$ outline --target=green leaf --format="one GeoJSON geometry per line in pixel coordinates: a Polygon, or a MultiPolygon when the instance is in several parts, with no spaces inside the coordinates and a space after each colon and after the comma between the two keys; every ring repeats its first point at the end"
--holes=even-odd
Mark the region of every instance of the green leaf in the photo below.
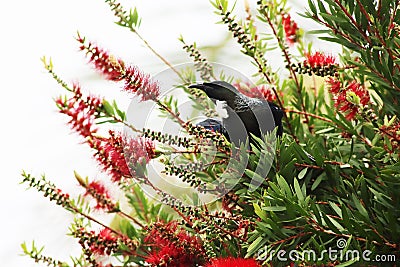
{"type": "Polygon", "coordinates": [[[336,226],[337,222],[333,223],[334,219],[333,221],[332,218],[323,213],[321,213],[322,216],[327,227],[328,227],[334,232],[338,234],[342,233],[341,232],[336,226]]]}
{"type": "Polygon", "coordinates": [[[254,254],[254,252],[258,251],[267,241],[267,239],[263,239],[263,238],[264,237],[260,236],[250,244],[247,250],[247,255],[249,256],[254,254]]]}
{"type": "Polygon", "coordinates": [[[298,180],[295,177],[294,182],[294,186],[295,192],[297,196],[297,197],[302,203],[304,200],[304,196],[299,184],[298,180]]]}
{"type": "Polygon", "coordinates": [[[342,213],[340,208],[335,204],[337,203],[334,203],[330,201],[329,200],[329,204],[332,208],[338,215],[338,216],[342,217],[342,213]]]}
{"type": "Polygon", "coordinates": [[[264,221],[266,221],[268,217],[267,218],[267,214],[264,210],[263,211],[257,203],[254,203],[253,205],[255,213],[264,221]]]}
{"type": "Polygon", "coordinates": [[[286,207],[284,206],[267,206],[262,208],[264,209],[262,210],[271,211],[285,211],[286,209],[286,207]]]}
{"type": "Polygon", "coordinates": [[[308,168],[304,168],[303,171],[302,169],[298,175],[298,179],[301,179],[299,180],[303,179],[306,174],[308,170],[308,168]]]}
{"type": "Polygon", "coordinates": [[[313,1],[312,0],[308,0],[308,4],[310,8],[310,9],[312,12],[312,13],[316,15],[317,14],[317,10],[315,5],[313,1]]]}
{"type": "Polygon", "coordinates": [[[117,113],[121,120],[124,121],[126,120],[126,116],[125,112],[121,111],[118,106],[116,101],[114,99],[113,101],[113,105],[114,109],[117,113]]]}
{"type": "Polygon", "coordinates": [[[114,110],[112,106],[108,101],[104,99],[102,104],[104,108],[107,115],[115,116],[113,115],[115,115],[114,110]]]}
{"type": "Polygon", "coordinates": [[[322,220],[319,209],[318,209],[317,205],[313,202],[311,204],[311,208],[315,217],[316,217],[318,224],[322,224],[322,220]]]}
{"type": "Polygon", "coordinates": [[[254,181],[258,184],[259,184],[265,181],[265,177],[260,176],[259,174],[249,169],[245,169],[245,174],[254,181]]]}
{"type": "Polygon", "coordinates": [[[326,13],[322,13],[320,14],[326,21],[331,20],[337,22],[339,24],[343,24],[348,23],[348,20],[343,18],[344,17],[336,16],[326,13]]]}
{"type": "Polygon", "coordinates": [[[322,4],[322,1],[317,1],[319,10],[320,12],[318,13],[326,13],[326,10],[323,2],[322,4]]]}
{"type": "Polygon", "coordinates": [[[25,242],[20,245],[22,249],[25,254],[29,254],[28,253],[27,247],[25,242]]]}
{"type": "Polygon", "coordinates": [[[316,189],[318,186],[323,180],[323,175],[319,175],[312,185],[311,189],[312,191],[316,189]]]}
{"type": "Polygon", "coordinates": [[[367,211],[363,205],[362,205],[360,201],[356,196],[355,194],[352,194],[352,199],[354,204],[357,209],[361,214],[363,216],[366,218],[369,218],[368,212],[367,211]]]}
{"type": "Polygon", "coordinates": [[[284,178],[282,176],[278,175],[277,180],[278,183],[281,188],[283,189],[287,196],[292,196],[292,193],[288,184],[284,178]]]}
{"type": "Polygon", "coordinates": [[[349,228],[351,224],[349,217],[349,215],[347,211],[347,207],[343,204],[341,204],[341,215],[343,222],[344,226],[348,226],[346,227],[349,228]]]}
{"type": "Polygon", "coordinates": [[[135,6],[132,16],[132,20],[134,25],[137,26],[138,26],[139,16],[137,10],[137,9],[135,6]]]}

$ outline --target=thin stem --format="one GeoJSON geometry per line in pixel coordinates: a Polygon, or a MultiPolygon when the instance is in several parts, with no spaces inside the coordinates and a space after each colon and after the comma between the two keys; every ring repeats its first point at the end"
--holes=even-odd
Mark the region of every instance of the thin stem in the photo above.
{"type": "Polygon", "coordinates": [[[393,10],[393,14],[392,12],[391,16],[388,29],[389,30],[388,35],[389,37],[391,34],[392,29],[393,31],[393,27],[392,27],[396,16],[397,10],[399,6],[400,2],[400,0],[397,0],[395,4],[393,10]]]}
{"type": "Polygon", "coordinates": [[[310,17],[317,21],[321,24],[330,29],[335,35],[339,35],[345,39],[349,42],[357,46],[360,50],[364,50],[365,48],[359,44],[353,39],[352,39],[350,35],[346,35],[346,34],[340,31],[333,26],[320,19],[318,16],[314,15],[310,17]]]}
{"type": "Polygon", "coordinates": [[[185,80],[184,78],[178,70],[165,58],[160,54],[151,46],[147,40],[143,38],[141,34],[135,29],[132,27],[130,27],[130,30],[138,36],[138,37],[153,54],[155,55],[165,64],[172,70],[176,73],[179,78],[183,81],[185,80]]]}
{"type": "Polygon", "coordinates": [[[263,8],[261,12],[267,20],[270,27],[271,28],[276,39],[282,52],[289,67],[289,70],[295,82],[299,99],[300,99],[300,103],[305,116],[305,123],[307,123],[310,131],[311,133],[311,125],[309,125],[309,121],[303,99],[300,85],[297,77],[297,73],[295,72],[291,66],[291,60],[288,52],[285,46],[284,42],[278,34],[274,25],[271,19],[267,13],[263,8]]]}
{"type": "Polygon", "coordinates": [[[270,243],[269,246],[273,246],[281,244],[289,241],[303,236],[306,235],[312,234],[312,232],[302,232],[296,235],[292,236],[291,236],[285,239],[283,239],[270,243]]]}
{"type": "MultiPolygon", "coordinates": [[[[374,32],[375,34],[378,38],[381,43],[388,53],[390,57],[394,60],[396,59],[391,50],[391,49],[388,48],[385,41],[380,34],[377,28],[378,27],[374,27],[374,32]]],[[[370,18],[369,14],[368,14],[360,0],[356,0],[359,6],[361,11],[367,20],[368,22],[367,26],[370,33],[372,33],[372,31],[370,25],[370,24],[373,25],[373,23],[370,18]]],[[[373,45],[370,40],[369,39],[369,43],[372,45],[373,45]]],[[[400,66],[397,64],[395,65],[399,68],[400,66]]],[[[395,9],[393,13],[397,13],[395,9]]],[[[397,3],[398,5],[398,0],[397,3]]],[[[390,28],[390,25],[389,26],[390,28]]],[[[361,32],[361,29],[360,30],[361,32]]]]}
{"type": "Polygon", "coordinates": [[[366,242],[370,242],[377,245],[384,245],[388,246],[392,248],[397,248],[398,246],[389,242],[386,242],[384,239],[385,243],[380,243],[376,241],[370,241],[366,239],[361,237],[357,237],[353,235],[343,234],[339,234],[334,232],[330,230],[328,230],[322,227],[312,218],[307,218],[311,221],[310,225],[316,230],[327,234],[332,235],[339,237],[353,238],[359,241],[366,242]]]}
{"type": "MultiPolygon", "coordinates": [[[[363,36],[367,41],[369,43],[372,45],[371,39],[367,36],[361,28],[360,26],[351,15],[348,11],[341,3],[339,0],[334,0],[337,5],[341,8],[345,15],[349,18],[351,22],[358,30],[363,36]]],[[[368,23],[368,30],[370,33],[370,26],[368,23]]],[[[368,18],[368,13],[367,16],[366,18],[368,18]]],[[[359,2],[358,3],[361,5],[359,2]]]]}
{"type": "Polygon", "coordinates": [[[128,214],[120,210],[120,211],[117,212],[118,214],[127,218],[131,220],[136,224],[142,228],[144,229],[145,227],[143,224],[136,219],[131,216],[128,214]]]}
{"type": "Polygon", "coordinates": [[[124,125],[131,129],[133,131],[138,133],[142,133],[142,131],[137,129],[132,125],[123,120],[122,120],[118,118],[114,115],[110,115],[108,114],[106,115],[111,116],[114,120],[115,121],[124,125]]]}
{"type": "Polygon", "coordinates": [[[174,113],[169,107],[164,104],[159,100],[156,101],[157,105],[158,105],[163,109],[169,113],[173,118],[177,120],[177,121],[181,126],[185,128],[186,126],[185,120],[184,122],[181,118],[180,118],[178,114],[174,113]]]}
{"type": "Polygon", "coordinates": [[[289,113],[294,113],[303,115],[315,118],[329,123],[333,123],[333,121],[329,119],[315,114],[309,113],[302,111],[292,110],[286,109],[288,110],[284,110],[289,113]]]}
{"type": "Polygon", "coordinates": [[[78,209],[78,208],[74,206],[70,206],[71,210],[76,213],[79,214],[84,217],[91,221],[92,221],[100,225],[105,228],[109,229],[111,231],[115,234],[125,237],[123,234],[111,228],[105,224],[101,222],[93,217],[89,215],[84,213],[78,209]]]}
{"type": "MultiPolygon", "coordinates": [[[[283,114],[284,120],[285,120],[290,133],[296,142],[297,143],[299,143],[299,141],[292,127],[286,112],[283,112],[283,114]]],[[[276,99],[278,103],[278,105],[282,110],[286,110],[285,109],[277,91],[275,87],[273,85],[272,88],[271,88],[274,93],[276,99]]],[[[256,62],[259,67],[259,73],[261,73],[267,80],[267,82],[269,78],[268,74],[263,71],[262,70],[262,65],[260,65],[260,62],[255,58],[254,58],[256,62]]],[[[270,80],[269,83],[271,83],[270,80]]]]}
{"type": "Polygon", "coordinates": [[[293,164],[297,167],[302,167],[306,168],[315,169],[323,170],[324,168],[319,166],[306,164],[302,163],[295,163],[293,164]]]}

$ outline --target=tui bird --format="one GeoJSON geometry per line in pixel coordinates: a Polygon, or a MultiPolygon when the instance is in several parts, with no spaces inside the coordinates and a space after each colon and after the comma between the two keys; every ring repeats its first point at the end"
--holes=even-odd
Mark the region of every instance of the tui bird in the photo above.
{"type": "Polygon", "coordinates": [[[206,128],[221,132],[232,142],[236,144],[240,142],[245,142],[247,137],[252,141],[251,134],[257,137],[261,136],[277,127],[277,135],[281,137],[283,130],[282,123],[283,111],[276,105],[268,101],[249,97],[243,94],[236,88],[232,85],[224,81],[214,81],[189,86],[189,88],[196,88],[204,91],[209,98],[215,103],[222,100],[227,112],[227,116],[222,119],[222,127],[220,122],[214,119],[208,119],[198,124],[206,128]]]}
{"type": "MultiPolygon", "coordinates": [[[[241,142],[244,142],[248,136],[250,142],[252,142],[251,133],[255,136],[260,137],[268,131],[272,131],[277,126],[277,136],[281,136],[283,132],[282,122],[283,112],[278,106],[268,101],[249,97],[244,95],[236,88],[227,82],[221,81],[215,81],[213,82],[207,82],[200,84],[191,85],[190,88],[197,88],[205,92],[210,99],[215,103],[218,101],[224,101],[226,106],[227,116],[222,118],[222,122],[212,118],[207,119],[199,123],[199,125],[211,130],[222,133],[229,141],[237,145],[241,142]]],[[[317,177],[322,173],[322,169],[308,169],[306,176],[308,178],[307,187],[310,191],[312,185],[317,177]],[[310,177],[307,173],[311,173],[310,177]]],[[[260,181],[253,178],[251,182],[253,190],[260,185],[260,181]]],[[[317,164],[313,156],[303,150],[310,161],[314,164],[317,164]]]]}

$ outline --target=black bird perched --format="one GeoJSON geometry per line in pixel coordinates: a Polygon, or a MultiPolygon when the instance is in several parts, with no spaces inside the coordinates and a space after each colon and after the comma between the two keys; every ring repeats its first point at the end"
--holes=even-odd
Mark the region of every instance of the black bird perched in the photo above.
{"type": "MultiPolygon", "coordinates": [[[[245,141],[247,137],[251,137],[250,133],[255,136],[260,137],[267,132],[272,130],[277,126],[277,135],[281,137],[283,130],[282,123],[283,111],[276,105],[268,101],[249,97],[244,95],[235,86],[223,81],[214,81],[189,86],[189,88],[196,88],[204,91],[209,98],[215,102],[218,101],[224,101],[227,113],[227,117],[222,119],[222,125],[226,132],[222,132],[225,136],[229,135],[228,139],[237,144],[245,141]]],[[[198,125],[207,126],[211,129],[216,130],[222,129],[218,125],[218,121],[211,119],[202,122],[198,125]]]]}
{"type": "MultiPolygon", "coordinates": [[[[227,82],[221,81],[215,81],[213,82],[207,82],[200,84],[191,85],[190,88],[197,88],[205,92],[214,102],[219,101],[225,101],[228,116],[222,119],[222,123],[215,119],[209,118],[197,124],[211,130],[222,133],[227,139],[237,145],[241,142],[246,141],[246,138],[252,136],[250,134],[260,137],[268,131],[272,131],[277,126],[277,136],[281,136],[283,132],[282,122],[283,112],[278,106],[268,101],[249,97],[243,94],[236,88],[227,82]]],[[[315,180],[323,171],[319,169],[315,170],[309,169],[306,174],[306,178],[311,171],[307,188],[311,189],[312,184],[315,180]]],[[[310,161],[314,164],[317,164],[313,156],[303,150],[310,161]]],[[[251,184],[256,188],[260,185],[260,181],[252,180],[251,184]]],[[[248,139],[252,143],[252,137],[248,139]]]]}

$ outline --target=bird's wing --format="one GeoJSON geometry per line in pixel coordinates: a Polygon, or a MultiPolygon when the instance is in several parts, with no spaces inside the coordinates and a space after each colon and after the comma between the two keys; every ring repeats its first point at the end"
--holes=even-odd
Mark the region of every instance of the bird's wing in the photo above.
{"type": "Polygon", "coordinates": [[[282,124],[281,120],[283,113],[277,106],[267,101],[242,95],[239,95],[235,98],[234,111],[242,118],[249,129],[253,129],[252,133],[257,132],[259,128],[262,133],[273,130],[278,125],[278,130],[277,134],[282,136],[282,124]]]}
{"type": "Polygon", "coordinates": [[[244,95],[237,95],[234,102],[234,110],[236,113],[245,112],[246,112],[257,107],[262,107],[269,104],[265,101],[263,101],[259,99],[253,98],[248,97],[244,95]]]}

